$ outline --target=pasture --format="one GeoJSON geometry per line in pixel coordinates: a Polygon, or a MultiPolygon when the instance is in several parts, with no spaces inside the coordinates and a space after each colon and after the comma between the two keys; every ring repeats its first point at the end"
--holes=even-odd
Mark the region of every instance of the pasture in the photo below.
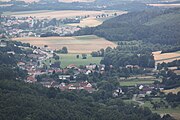
{"type": "Polygon", "coordinates": [[[100,38],[96,36],[92,35],[86,35],[88,36],[83,36],[65,37],[48,37],[40,38],[36,37],[18,38],[13,38],[13,40],[20,41],[24,43],[30,43],[32,45],[39,47],[44,47],[44,45],[48,45],[48,48],[52,50],[56,50],[60,49],[65,46],[66,47],[68,48],[68,52],[71,53],[91,53],[93,51],[97,51],[101,49],[102,48],[112,47],[113,48],[117,46],[116,44],[107,40],[103,38],[100,38]]]}
{"type": "Polygon", "coordinates": [[[162,53],[161,55],[161,51],[156,51],[158,52],[153,52],[154,58],[156,62],[156,64],[159,63],[165,62],[166,63],[171,62],[175,60],[179,60],[180,58],[180,51],[176,52],[166,53],[162,53]]]}
{"type": "MultiPolygon", "coordinates": [[[[87,54],[87,59],[82,59],[82,58],[81,54],[59,54],[61,63],[61,67],[64,68],[71,64],[73,64],[77,66],[83,65],[87,65],[91,63],[100,64],[100,62],[102,58],[100,57],[93,57],[89,54],[87,54]],[[78,58],[75,56],[79,55],[80,57],[78,58]]],[[[56,61],[56,59],[55,61],[52,57],[51,59],[49,59],[43,62],[47,65],[49,65],[50,61],[52,62],[52,63],[56,61]]]]}

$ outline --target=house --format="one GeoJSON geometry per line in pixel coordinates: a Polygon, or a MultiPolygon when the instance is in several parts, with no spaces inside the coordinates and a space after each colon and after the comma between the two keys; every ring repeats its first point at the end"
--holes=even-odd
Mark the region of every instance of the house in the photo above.
{"type": "Polygon", "coordinates": [[[26,82],[31,83],[33,83],[37,81],[34,76],[30,75],[32,76],[28,76],[26,82]]]}
{"type": "Polygon", "coordinates": [[[80,86],[85,87],[92,87],[92,84],[86,81],[85,82],[81,82],[80,85],[80,86]]]}
{"type": "Polygon", "coordinates": [[[139,90],[142,90],[144,86],[142,85],[140,85],[139,88],[139,90]]]}
{"type": "Polygon", "coordinates": [[[134,65],[133,69],[134,68],[138,69],[141,68],[137,65],[134,65]]]}
{"type": "Polygon", "coordinates": [[[63,91],[68,89],[67,88],[67,87],[65,83],[61,83],[58,88],[63,91]]]}
{"type": "Polygon", "coordinates": [[[59,88],[59,82],[53,81],[52,80],[51,87],[55,88],[59,88]]]}
{"type": "Polygon", "coordinates": [[[131,65],[126,65],[126,68],[133,68],[135,66],[131,65]]]}
{"type": "Polygon", "coordinates": [[[105,64],[104,66],[103,64],[99,66],[100,71],[105,71],[105,64]]]}
{"type": "Polygon", "coordinates": [[[138,69],[141,68],[137,65],[126,65],[126,68],[134,68],[138,69]]]}
{"type": "Polygon", "coordinates": [[[124,94],[124,93],[121,88],[116,89],[113,93],[113,96],[116,97],[120,95],[120,94],[124,94]]]}
{"type": "Polygon", "coordinates": [[[23,62],[18,62],[17,65],[19,68],[24,69],[25,69],[25,63],[23,62]]]}
{"type": "Polygon", "coordinates": [[[52,84],[52,82],[41,82],[41,84],[45,87],[50,88],[52,84]]]}
{"type": "Polygon", "coordinates": [[[1,40],[0,43],[0,47],[6,47],[7,45],[7,43],[3,40],[1,40]]]}
{"type": "Polygon", "coordinates": [[[79,83],[72,83],[68,85],[68,89],[71,90],[80,90],[84,88],[82,87],[81,87],[79,83]]]}
{"type": "MultiPolygon", "coordinates": [[[[89,92],[90,93],[91,93],[96,90],[92,87],[92,84],[86,81],[87,82],[74,83],[68,84],[66,88],[68,90],[85,90],[89,92]]],[[[64,89],[64,86],[61,86],[61,89],[64,89]]]]}
{"type": "Polygon", "coordinates": [[[13,51],[7,51],[7,54],[11,54],[14,55],[16,53],[13,51]]]}
{"type": "Polygon", "coordinates": [[[33,50],[33,54],[38,54],[39,53],[38,50],[34,49],[36,50],[33,50]]]}
{"type": "Polygon", "coordinates": [[[62,80],[70,80],[70,77],[72,76],[68,75],[59,75],[59,79],[62,80]]]}
{"type": "Polygon", "coordinates": [[[89,91],[87,92],[92,93],[97,90],[93,89],[95,88],[90,87],[84,87],[84,90],[89,91]]]}
{"type": "Polygon", "coordinates": [[[18,62],[17,65],[20,66],[24,66],[26,64],[23,62],[18,62]]]}
{"type": "Polygon", "coordinates": [[[78,68],[75,64],[71,64],[67,66],[67,69],[78,69],[78,68]]]}
{"type": "Polygon", "coordinates": [[[144,97],[146,96],[144,95],[150,95],[151,94],[153,89],[154,89],[154,87],[149,85],[138,85],[138,87],[140,91],[139,92],[139,96],[144,97]]]}
{"type": "Polygon", "coordinates": [[[93,72],[90,71],[92,70],[88,70],[88,72],[87,70],[85,74],[88,75],[93,72]]]}
{"type": "Polygon", "coordinates": [[[95,64],[89,64],[91,65],[86,65],[86,69],[90,70],[94,70],[95,69],[97,65],[95,64]]]}
{"type": "Polygon", "coordinates": [[[40,57],[36,54],[29,54],[28,57],[34,59],[38,59],[40,57]]]}

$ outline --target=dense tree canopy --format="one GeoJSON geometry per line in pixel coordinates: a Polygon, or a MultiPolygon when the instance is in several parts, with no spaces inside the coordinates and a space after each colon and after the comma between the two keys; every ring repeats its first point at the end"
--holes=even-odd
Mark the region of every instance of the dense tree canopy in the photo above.
{"type": "MultiPolygon", "coordinates": [[[[28,84],[18,81],[14,81],[4,80],[0,82],[0,119],[5,120],[10,120],[14,119],[19,120],[25,119],[38,120],[78,120],[122,120],[126,119],[131,120],[164,120],[158,115],[153,113],[147,108],[134,107],[131,105],[125,104],[119,99],[110,99],[103,102],[98,102],[89,94],[84,91],[80,91],[79,93],[69,92],[62,92],[53,88],[48,89],[38,85],[28,84]]],[[[104,84],[102,87],[108,86],[108,84],[104,84]]]]}
{"type": "Polygon", "coordinates": [[[180,25],[179,27],[180,19],[180,14],[179,16],[180,9],[178,8],[173,8],[175,9],[161,10],[147,10],[139,12],[130,12],[130,13],[119,16],[106,21],[101,25],[97,27],[91,28],[85,28],[80,31],[79,31],[74,35],[90,34],[94,34],[112,41],[116,41],[137,40],[142,40],[148,42],[164,44],[179,44],[180,30],[180,25]]]}

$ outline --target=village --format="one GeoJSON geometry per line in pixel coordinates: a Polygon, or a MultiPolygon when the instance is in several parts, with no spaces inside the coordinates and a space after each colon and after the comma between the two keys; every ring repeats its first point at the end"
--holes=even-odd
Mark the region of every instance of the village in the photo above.
{"type": "Polygon", "coordinates": [[[59,36],[63,36],[65,35],[74,33],[74,32],[79,30],[80,28],[76,26],[67,26],[64,24],[73,23],[79,23],[80,21],[80,17],[77,16],[76,18],[70,18],[60,19],[58,20],[54,18],[55,19],[47,18],[41,18],[41,19],[34,17],[19,17],[4,15],[0,15],[1,23],[0,22],[2,31],[3,30],[5,34],[11,38],[22,37],[39,37],[48,35],[46,36],[54,35],[59,36]]]}
{"type": "MultiPolygon", "coordinates": [[[[44,61],[54,56],[54,51],[50,50],[46,48],[39,48],[35,47],[33,48],[21,46],[17,46],[21,49],[27,50],[28,49],[32,49],[32,53],[27,55],[28,59],[30,60],[23,59],[17,63],[18,67],[24,70],[27,70],[28,74],[28,76],[25,82],[30,83],[34,83],[38,82],[42,84],[44,86],[49,88],[52,87],[58,88],[62,90],[82,90],[82,89],[86,90],[91,93],[96,90],[96,84],[94,83],[90,83],[81,79],[77,78],[80,74],[84,75],[88,75],[95,72],[102,74],[105,72],[105,65],[101,65],[91,64],[87,65],[82,68],[79,67],[73,64],[68,65],[66,68],[60,68],[60,62],[59,64],[55,63],[51,63],[50,67],[46,67],[48,66],[44,64],[44,61]],[[55,75],[54,77],[49,77],[52,76],[55,75]]],[[[0,45],[0,47],[6,47],[7,43],[7,41],[1,40],[0,45]]],[[[138,69],[138,66],[127,65],[126,68],[133,67],[137,67],[138,69]]],[[[8,51],[8,54],[17,54],[13,51],[8,51]]],[[[117,90],[113,95],[117,96],[117,90]]]]}
{"type": "MultiPolygon", "coordinates": [[[[60,63],[50,63],[49,67],[43,62],[50,59],[54,57],[54,51],[48,49],[44,47],[44,48],[31,47],[17,46],[21,49],[26,50],[31,49],[32,53],[28,54],[27,56],[29,60],[23,58],[17,63],[18,67],[24,70],[27,70],[28,74],[28,77],[24,81],[28,83],[39,83],[48,88],[57,88],[63,91],[66,90],[66,91],[79,90],[85,90],[91,93],[98,90],[97,84],[95,82],[91,82],[87,81],[87,76],[92,74],[94,73],[103,75],[105,72],[105,65],[101,64],[100,65],[92,64],[87,65],[82,67],[76,66],[75,64],[71,64],[66,67],[67,68],[62,68],[60,67],[60,63]]],[[[164,89],[162,85],[158,85],[158,84],[155,85],[151,83],[150,84],[146,84],[142,82],[143,83],[136,84],[133,86],[128,87],[128,91],[123,89],[120,85],[113,93],[112,93],[114,97],[122,96],[122,95],[135,88],[139,89],[139,97],[144,97],[151,94],[153,90],[162,90],[164,89]]],[[[126,68],[139,69],[139,66],[135,65],[135,66],[131,65],[127,65],[126,68]]],[[[1,40],[0,45],[0,47],[6,47],[6,45],[7,41],[5,41],[1,40]]],[[[8,51],[8,54],[17,54],[13,51],[8,51]]]]}

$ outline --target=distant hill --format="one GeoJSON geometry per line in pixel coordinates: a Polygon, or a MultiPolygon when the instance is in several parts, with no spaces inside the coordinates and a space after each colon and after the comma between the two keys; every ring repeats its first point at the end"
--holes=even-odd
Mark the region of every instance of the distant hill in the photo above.
{"type": "Polygon", "coordinates": [[[56,0],[23,0],[21,1],[10,1],[6,2],[0,1],[0,11],[4,12],[11,11],[22,11],[41,10],[121,10],[134,11],[138,11],[143,10],[148,8],[152,8],[152,6],[148,6],[146,3],[138,1],[130,1],[108,0],[103,1],[99,0],[94,2],[89,2],[94,0],[56,0]],[[80,1],[78,2],[70,2],[72,1],[80,1]],[[38,1],[35,3],[31,1],[33,1],[38,1]],[[27,3],[27,1],[28,1],[30,2],[28,3],[27,3]],[[86,1],[88,2],[85,2],[86,1]]]}
{"type": "Polygon", "coordinates": [[[168,44],[175,44],[179,43],[180,34],[180,8],[172,8],[174,9],[162,10],[157,9],[153,10],[146,10],[139,12],[133,12],[113,18],[104,22],[103,24],[97,27],[93,28],[86,28],[79,32],[75,33],[76,35],[85,34],[94,34],[98,36],[103,37],[109,40],[114,41],[137,40],[141,40],[153,43],[168,44]]]}

